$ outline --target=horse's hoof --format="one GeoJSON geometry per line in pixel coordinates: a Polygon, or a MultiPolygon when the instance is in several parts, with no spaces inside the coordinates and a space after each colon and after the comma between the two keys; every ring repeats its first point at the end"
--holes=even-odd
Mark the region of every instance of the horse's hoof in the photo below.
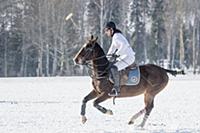
{"type": "Polygon", "coordinates": [[[136,127],[143,129],[144,129],[144,124],[140,124],[136,127]]]}
{"type": "Polygon", "coordinates": [[[87,121],[87,118],[84,116],[83,117],[82,115],[81,120],[83,124],[87,121]]]}
{"type": "Polygon", "coordinates": [[[107,110],[106,114],[110,115],[114,115],[113,114],[112,110],[107,110]]]}
{"type": "Polygon", "coordinates": [[[134,122],[133,121],[129,121],[128,124],[129,125],[134,124],[134,122]]]}

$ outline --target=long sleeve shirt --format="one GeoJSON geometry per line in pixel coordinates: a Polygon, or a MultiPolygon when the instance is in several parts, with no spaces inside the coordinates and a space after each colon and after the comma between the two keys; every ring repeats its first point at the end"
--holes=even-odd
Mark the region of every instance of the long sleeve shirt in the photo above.
{"type": "Polygon", "coordinates": [[[113,65],[116,65],[118,69],[118,71],[119,71],[126,68],[127,67],[133,63],[134,63],[135,59],[135,52],[134,52],[126,38],[120,33],[115,33],[112,38],[112,42],[107,54],[108,55],[113,54],[116,50],[117,49],[118,49],[116,53],[120,57],[116,60],[118,61],[113,65]]]}

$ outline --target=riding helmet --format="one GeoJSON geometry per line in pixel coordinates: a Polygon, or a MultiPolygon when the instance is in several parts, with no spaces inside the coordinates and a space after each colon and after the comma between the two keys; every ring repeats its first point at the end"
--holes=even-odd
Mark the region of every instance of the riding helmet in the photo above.
{"type": "Polygon", "coordinates": [[[116,29],[116,26],[114,22],[111,21],[107,23],[105,28],[109,28],[116,29]]]}

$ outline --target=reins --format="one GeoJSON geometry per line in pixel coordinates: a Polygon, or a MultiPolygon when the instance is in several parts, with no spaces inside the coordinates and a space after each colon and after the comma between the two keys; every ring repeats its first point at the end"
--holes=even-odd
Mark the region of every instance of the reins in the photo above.
{"type": "Polygon", "coordinates": [[[94,58],[86,62],[85,65],[89,70],[88,71],[89,76],[94,79],[98,79],[97,80],[99,79],[108,78],[108,75],[104,76],[103,75],[107,73],[108,73],[108,71],[110,67],[111,66],[109,61],[108,61],[104,64],[94,64],[94,61],[98,61],[99,60],[108,57],[106,56],[114,57],[114,61],[112,63],[116,62],[116,60],[119,56],[115,54],[116,52],[117,50],[114,52],[114,54],[109,55],[105,56],[107,55],[103,55],[99,57],[94,58]],[[95,71],[94,68],[95,67],[101,67],[104,66],[108,66],[102,71],[95,71]],[[96,72],[97,74],[98,75],[93,74],[93,72],[96,72]],[[92,64],[91,62],[92,60],[92,64]]]}
{"type": "Polygon", "coordinates": [[[98,57],[91,60],[85,63],[85,66],[89,69],[88,72],[89,76],[94,79],[100,79],[107,78],[107,74],[106,76],[102,76],[107,73],[109,68],[109,61],[105,62],[107,63],[101,64],[94,64],[94,60],[95,61],[102,60],[100,59],[106,58],[106,55],[105,55],[98,57]],[[103,67],[104,66],[108,66],[102,71],[95,71],[95,67],[103,67]],[[96,72],[96,74],[92,73],[95,72],[96,72]],[[91,62],[92,60],[93,62],[91,62]]]}

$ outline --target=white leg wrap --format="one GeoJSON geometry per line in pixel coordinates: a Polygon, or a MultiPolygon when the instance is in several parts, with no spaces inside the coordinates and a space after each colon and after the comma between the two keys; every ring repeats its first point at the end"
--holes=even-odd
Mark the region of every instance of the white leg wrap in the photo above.
{"type": "Polygon", "coordinates": [[[144,113],[147,111],[144,109],[143,109],[141,110],[133,116],[132,115],[131,121],[133,121],[143,114],[144,113]]]}

